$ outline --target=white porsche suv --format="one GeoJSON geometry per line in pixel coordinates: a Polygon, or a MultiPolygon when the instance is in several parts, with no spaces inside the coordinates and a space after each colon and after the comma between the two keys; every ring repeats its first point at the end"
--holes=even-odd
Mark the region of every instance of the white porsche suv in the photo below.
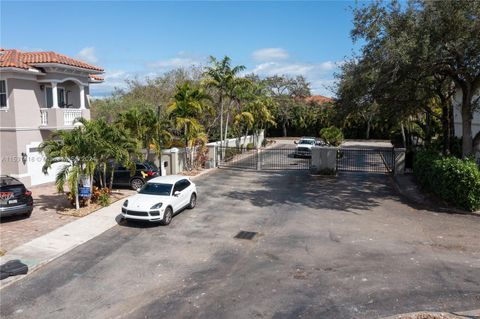
{"type": "Polygon", "coordinates": [[[165,225],[169,224],[175,214],[185,208],[193,209],[196,206],[197,196],[196,186],[188,177],[176,175],[170,176],[163,176],[152,179],[145,183],[142,188],[138,190],[138,193],[126,199],[123,204],[121,216],[128,220],[139,220],[155,222],[160,222],[165,225]]]}

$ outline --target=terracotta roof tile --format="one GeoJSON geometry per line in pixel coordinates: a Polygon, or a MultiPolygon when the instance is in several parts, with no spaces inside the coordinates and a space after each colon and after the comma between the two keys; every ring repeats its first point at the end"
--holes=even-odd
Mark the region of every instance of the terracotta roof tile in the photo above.
{"type": "Polygon", "coordinates": [[[99,81],[104,81],[104,78],[97,75],[91,74],[90,73],[89,77],[94,80],[99,81]]]}
{"type": "Polygon", "coordinates": [[[98,71],[104,71],[100,68],[89,64],[52,51],[46,52],[24,52],[17,50],[6,50],[2,49],[0,52],[0,67],[15,67],[19,68],[24,69],[34,68],[35,64],[44,63],[54,63],[72,66],[81,68],[86,69],[98,71]]]}
{"type": "Polygon", "coordinates": [[[335,101],[331,98],[319,95],[314,95],[316,96],[311,96],[306,98],[305,100],[308,102],[312,102],[320,104],[328,103],[332,103],[335,101]]]}

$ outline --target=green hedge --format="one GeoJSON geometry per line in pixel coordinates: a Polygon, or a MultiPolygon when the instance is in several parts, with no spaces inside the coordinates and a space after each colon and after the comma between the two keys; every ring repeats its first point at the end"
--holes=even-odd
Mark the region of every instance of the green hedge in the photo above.
{"type": "Polygon", "coordinates": [[[464,160],[453,157],[443,157],[431,151],[422,151],[417,153],[414,162],[414,174],[422,187],[440,197],[446,201],[456,206],[470,211],[474,211],[480,208],[480,171],[475,162],[471,160],[464,160]]]}

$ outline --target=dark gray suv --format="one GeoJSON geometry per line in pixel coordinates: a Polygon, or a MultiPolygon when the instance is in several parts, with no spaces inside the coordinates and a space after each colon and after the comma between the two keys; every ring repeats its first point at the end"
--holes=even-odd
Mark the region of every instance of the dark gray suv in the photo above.
{"type": "Polygon", "coordinates": [[[18,180],[10,176],[2,175],[0,178],[0,219],[7,216],[20,215],[24,215],[28,218],[31,214],[33,209],[33,201],[32,194],[25,186],[25,185],[18,180]]]}

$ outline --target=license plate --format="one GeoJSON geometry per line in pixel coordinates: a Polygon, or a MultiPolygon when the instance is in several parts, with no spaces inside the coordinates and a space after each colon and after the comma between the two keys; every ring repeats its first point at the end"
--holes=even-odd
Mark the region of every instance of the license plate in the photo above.
{"type": "Polygon", "coordinates": [[[8,203],[11,204],[16,204],[18,202],[15,198],[14,200],[9,200],[8,203]]]}

